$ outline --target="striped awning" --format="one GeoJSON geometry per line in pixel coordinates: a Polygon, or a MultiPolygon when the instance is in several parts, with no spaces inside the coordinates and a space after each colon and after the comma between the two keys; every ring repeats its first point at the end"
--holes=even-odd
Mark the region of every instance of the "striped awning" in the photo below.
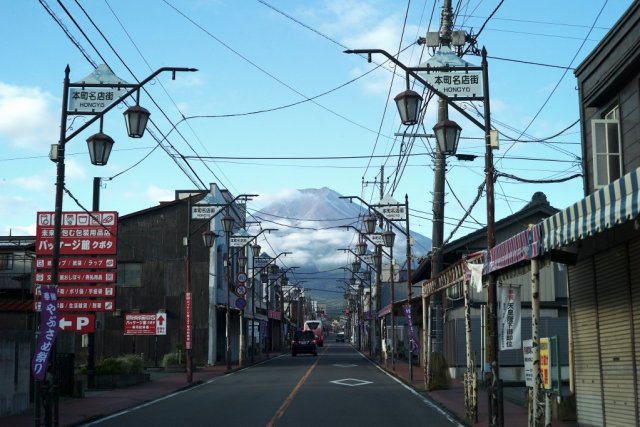
{"type": "Polygon", "coordinates": [[[523,231],[496,245],[488,251],[484,252],[483,261],[484,265],[483,272],[485,275],[504,268],[509,267],[522,261],[529,260],[538,256],[540,252],[540,224],[535,224],[528,229],[523,231]]]}
{"type": "Polygon", "coordinates": [[[587,236],[595,234],[618,224],[637,217],[639,212],[640,180],[640,167],[630,173],[603,187],[569,207],[541,222],[541,233],[542,253],[561,247],[587,236]]]}

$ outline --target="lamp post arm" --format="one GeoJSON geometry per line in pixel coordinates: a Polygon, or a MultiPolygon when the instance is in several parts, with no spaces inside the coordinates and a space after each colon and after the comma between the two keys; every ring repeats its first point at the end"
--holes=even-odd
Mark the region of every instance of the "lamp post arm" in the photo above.
{"type": "Polygon", "coordinates": [[[375,271],[375,267],[364,259],[359,255],[352,250],[348,248],[341,248],[337,249],[337,250],[345,252],[347,252],[347,251],[351,253],[355,256],[361,261],[365,263],[368,267],[374,269],[375,271]]]}
{"type": "Polygon", "coordinates": [[[265,269],[282,255],[286,255],[285,256],[292,253],[293,252],[282,252],[275,257],[270,259],[268,263],[253,274],[256,275],[261,274],[265,269]]]}
{"type": "Polygon", "coordinates": [[[382,250],[382,245],[379,245],[374,242],[366,233],[363,233],[355,227],[354,227],[350,225],[345,225],[341,227],[347,228],[352,228],[363,236],[371,243],[375,246],[381,246],[381,251],[388,257],[390,257],[390,254],[383,249],[382,250]]]}
{"type": "MultiPolygon", "coordinates": [[[[371,205],[364,200],[358,196],[340,196],[341,199],[350,199],[348,200],[356,199],[373,211],[377,214],[381,216],[390,223],[390,224],[404,235],[407,236],[408,233],[399,226],[390,220],[381,213],[375,206],[371,205]]],[[[404,204],[398,204],[397,206],[404,206],[404,204]]],[[[366,232],[362,234],[366,236],[366,232]]],[[[409,213],[407,209],[407,216],[409,213]]],[[[390,205],[395,206],[397,205],[390,205]]],[[[349,226],[344,226],[347,227],[349,226]]]]}
{"type": "Polygon", "coordinates": [[[75,115],[95,115],[93,117],[73,132],[65,137],[62,142],[65,143],[72,139],[102,117],[108,112],[134,93],[147,83],[163,72],[167,71],[171,71],[175,79],[175,72],[192,72],[199,71],[195,68],[173,67],[162,67],[157,70],[139,83],[135,84],[114,84],[104,83],[100,84],[78,83],[69,83],[65,86],[68,88],[77,87],[119,87],[130,88],[127,92],[116,100],[103,110],[97,113],[88,113],[86,112],[78,113],[67,110],[68,105],[64,105],[64,109],[68,114],[75,115]]]}
{"type": "Polygon", "coordinates": [[[447,96],[438,90],[424,79],[417,74],[414,69],[405,65],[396,58],[386,51],[381,49],[355,49],[351,50],[345,50],[344,53],[351,54],[368,54],[368,61],[371,62],[371,54],[381,54],[402,69],[409,75],[409,74],[438,96],[481,129],[486,132],[485,125],[480,122],[453,101],[447,96]]]}
{"type": "MultiPolygon", "coordinates": [[[[216,217],[219,214],[235,203],[238,199],[242,198],[247,199],[260,196],[256,194],[242,194],[237,196],[231,201],[221,206],[220,210],[219,210],[203,222],[194,230],[188,235],[191,236],[194,234],[216,217]]],[[[189,216],[192,214],[189,212],[189,216]]]]}

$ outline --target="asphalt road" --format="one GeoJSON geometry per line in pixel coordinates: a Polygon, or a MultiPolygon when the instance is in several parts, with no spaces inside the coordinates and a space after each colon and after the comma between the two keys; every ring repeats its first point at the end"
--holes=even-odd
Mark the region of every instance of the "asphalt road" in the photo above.
{"type": "Polygon", "coordinates": [[[375,366],[348,344],[327,341],[324,347],[319,347],[318,356],[306,355],[285,355],[271,359],[261,364],[213,380],[209,382],[94,422],[88,425],[146,427],[169,426],[386,426],[427,425],[433,427],[461,425],[428,400],[413,391],[375,366]]]}

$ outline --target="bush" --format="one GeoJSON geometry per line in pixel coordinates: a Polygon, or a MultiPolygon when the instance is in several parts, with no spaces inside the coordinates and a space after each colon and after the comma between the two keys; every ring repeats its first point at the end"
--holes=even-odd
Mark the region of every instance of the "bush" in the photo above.
{"type": "Polygon", "coordinates": [[[162,367],[166,368],[168,367],[175,366],[179,366],[185,364],[185,357],[183,357],[181,353],[179,351],[172,353],[168,353],[164,355],[161,363],[162,367]]]}
{"type": "Polygon", "coordinates": [[[125,355],[127,356],[106,358],[96,363],[96,374],[138,374],[144,372],[144,364],[142,358],[136,355],[125,355]]]}

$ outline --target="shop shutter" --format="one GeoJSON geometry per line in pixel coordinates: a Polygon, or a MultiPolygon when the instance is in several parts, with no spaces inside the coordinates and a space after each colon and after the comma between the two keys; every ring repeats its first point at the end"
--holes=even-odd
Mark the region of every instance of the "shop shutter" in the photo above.
{"type": "Polygon", "coordinates": [[[625,427],[637,425],[634,372],[634,357],[632,349],[632,325],[630,292],[627,263],[627,245],[619,245],[595,256],[595,273],[597,288],[597,299],[600,343],[604,413],[604,424],[608,426],[625,427]]]}
{"type": "MultiPolygon", "coordinates": [[[[629,263],[631,292],[631,296],[633,315],[633,323],[635,363],[635,370],[637,376],[640,368],[640,238],[637,238],[629,244],[629,263]]],[[[640,420],[640,382],[636,376],[635,380],[636,406],[636,417],[640,420]]]]}
{"type": "Polygon", "coordinates": [[[603,409],[600,368],[599,343],[597,329],[597,306],[592,259],[589,258],[569,268],[569,291],[572,321],[572,330],[574,347],[573,358],[573,367],[575,375],[575,393],[578,424],[588,426],[603,426],[603,409]]]}

